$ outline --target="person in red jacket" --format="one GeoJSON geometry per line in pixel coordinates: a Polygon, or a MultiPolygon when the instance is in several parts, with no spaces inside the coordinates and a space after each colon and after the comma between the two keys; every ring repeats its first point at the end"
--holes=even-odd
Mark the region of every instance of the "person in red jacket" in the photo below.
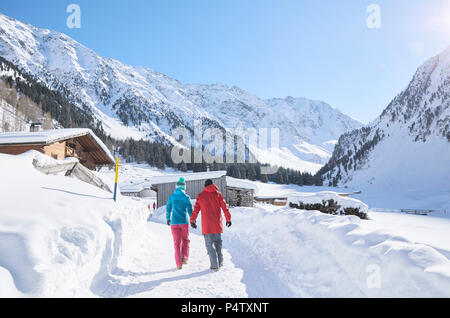
{"type": "Polygon", "coordinates": [[[231,220],[231,215],[223,196],[219,191],[217,186],[213,184],[212,180],[208,179],[205,183],[205,188],[197,197],[193,212],[190,219],[191,226],[197,229],[196,220],[199,212],[202,212],[201,218],[202,228],[202,233],[204,236],[206,248],[210,258],[211,269],[216,271],[223,266],[222,243],[221,235],[223,232],[223,220],[221,211],[222,209],[226,219],[226,226],[229,227],[232,225],[231,220]]]}

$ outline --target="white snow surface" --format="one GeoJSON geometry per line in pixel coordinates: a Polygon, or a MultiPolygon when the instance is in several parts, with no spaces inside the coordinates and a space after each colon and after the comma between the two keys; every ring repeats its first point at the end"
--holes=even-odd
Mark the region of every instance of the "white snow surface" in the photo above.
{"type": "MultiPolygon", "coordinates": [[[[151,216],[144,201],[119,196],[117,204],[113,202],[111,194],[72,178],[43,175],[32,167],[32,160],[36,152],[18,156],[0,155],[0,173],[3,177],[0,183],[1,202],[0,217],[0,297],[274,297],[450,297],[450,225],[448,219],[369,211],[370,220],[362,220],[353,216],[333,216],[314,211],[305,211],[262,204],[251,208],[231,208],[233,227],[226,228],[223,237],[225,265],[217,274],[209,271],[209,261],[200,232],[201,218],[198,219],[199,228],[190,232],[191,248],[189,263],[180,271],[175,269],[172,236],[166,224],[164,206],[151,216]]],[[[142,166],[124,164],[119,175],[125,180],[125,175],[147,177],[168,172],[146,169],[142,166]]],[[[266,194],[272,189],[274,193],[286,194],[300,191],[298,186],[283,186],[247,181],[254,184],[260,193],[266,194]]],[[[297,197],[318,197],[338,194],[296,193],[297,197]]],[[[111,178],[112,171],[104,170],[103,178],[111,178]]]]}
{"type": "Polygon", "coordinates": [[[450,214],[450,143],[440,138],[432,138],[425,143],[409,141],[405,138],[391,135],[391,137],[378,145],[370,155],[370,164],[365,168],[354,173],[353,178],[346,184],[352,188],[362,190],[362,194],[357,196],[374,206],[382,208],[389,208],[447,210],[450,214]],[[389,161],[386,160],[386,154],[393,154],[397,155],[389,155],[389,161]]]}
{"type": "Polygon", "coordinates": [[[21,155],[22,157],[26,157],[31,160],[34,161],[34,165],[37,167],[42,167],[54,165],[63,165],[70,162],[78,162],[80,161],[76,158],[72,157],[68,157],[62,160],[57,160],[52,157],[43,154],[39,152],[34,150],[31,150],[21,155]]]}
{"type": "MultiPolygon", "coordinates": [[[[441,296],[449,297],[450,271],[450,263],[448,257],[429,245],[411,241],[397,234],[395,230],[386,230],[380,223],[370,220],[364,221],[352,216],[333,216],[317,212],[264,206],[259,208],[249,208],[231,209],[235,227],[225,233],[224,240],[228,245],[235,264],[244,268],[244,280],[249,291],[249,296],[298,297],[433,297],[441,296]],[[379,274],[379,285],[370,285],[373,271],[379,274]],[[370,223],[372,228],[367,228],[370,223]]],[[[415,237],[414,228],[407,229],[410,237],[415,237]]],[[[439,240],[449,242],[449,233],[439,240]]],[[[434,228],[426,228],[429,234],[434,228]]],[[[413,224],[418,226],[419,220],[413,224]]]]}
{"type": "Polygon", "coordinates": [[[246,180],[234,178],[227,176],[226,178],[227,186],[240,188],[247,189],[252,189],[256,191],[257,189],[257,185],[256,187],[255,182],[252,182],[248,180],[246,180]]]}

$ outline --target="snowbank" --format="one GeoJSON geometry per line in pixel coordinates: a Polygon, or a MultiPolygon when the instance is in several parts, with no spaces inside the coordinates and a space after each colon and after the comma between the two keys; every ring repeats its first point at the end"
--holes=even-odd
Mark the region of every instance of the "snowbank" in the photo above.
{"type": "Polygon", "coordinates": [[[14,280],[9,271],[2,267],[0,267],[0,286],[1,284],[0,293],[0,298],[19,298],[24,296],[19,292],[14,284],[14,280]]]}
{"type": "Polygon", "coordinates": [[[0,283],[2,297],[93,297],[100,296],[103,287],[110,278],[110,274],[117,266],[118,258],[121,252],[121,243],[124,228],[131,231],[140,224],[145,224],[148,216],[148,209],[141,203],[119,196],[117,204],[112,201],[112,194],[73,178],[58,175],[54,176],[42,174],[33,167],[32,159],[44,160],[33,152],[18,156],[0,155],[0,188],[1,198],[0,221],[0,283]]]}
{"type": "Polygon", "coordinates": [[[64,165],[68,163],[74,163],[78,162],[78,159],[72,157],[68,157],[63,160],[57,160],[51,157],[34,150],[30,150],[22,154],[17,156],[17,157],[21,157],[29,159],[33,162],[34,166],[38,167],[42,167],[54,165],[64,165]]]}
{"type": "Polygon", "coordinates": [[[233,226],[226,230],[223,239],[224,245],[230,252],[235,265],[244,269],[244,280],[250,297],[445,297],[450,297],[450,263],[447,257],[428,245],[413,242],[384,229],[368,229],[361,225],[374,221],[362,221],[354,216],[335,216],[314,211],[304,211],[295,209],[264,206],[264,208],[235,208],[231,210],[233,226]]]}

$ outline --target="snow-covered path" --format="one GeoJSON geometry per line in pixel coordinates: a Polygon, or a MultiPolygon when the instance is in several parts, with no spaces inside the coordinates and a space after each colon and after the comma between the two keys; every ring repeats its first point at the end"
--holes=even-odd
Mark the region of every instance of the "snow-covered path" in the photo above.
{"type": "Polygon", "coordinates": [[[149,222],[146,226],[142,226],[138,233],[125,233],[118,266],[111,270],[111,274],[104,277],[94,286],[94,293],[102,297],[197,297],[201,298],[214,297],[247,297],[245,286],[241,281],[243,274],[242,270],[235,268],[230,259],[230,255],[225,249],[224,254],[225,266],[218,272],[209,271],[209,259],[204,244],[203,238],[199,235],[194,233],[190,234],[191,246],[189,263],[180,270],[176,270],[173,252],[173,241],[169,226],[153,222],[149,222]]]}

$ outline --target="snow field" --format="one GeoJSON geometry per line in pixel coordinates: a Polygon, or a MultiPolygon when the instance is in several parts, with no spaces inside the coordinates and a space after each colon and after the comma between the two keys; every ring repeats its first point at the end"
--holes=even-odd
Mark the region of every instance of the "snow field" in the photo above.
{"type": "MultiPolygon", "coordinates": [[[[233,226],[229,228],[224,227],[223,241],[225,265],[218,273],[209,271],[209,260],[201,234],[201,219],[196,230],[190,230],[191,250],[189,264],[180,271],[175,269],[173,242],[170,229],[165,223],[165,208],[160,208],[150,219],[146,203],[121,196],[115,204],[111,194],[73,178],[43,175],[33,168],[32,161],[40,154],[29,153],[19,156],[0,155],[0,241],[0,297],[273,297],[450,297],[449,224],[446,219],[369,211],[370,220],[362,220],[353,216],[335,216],[322,213],[261,204],[253,208],[231,208],[233,226]]],[[[297,187],[254,183],[263,194],[272,188],[280,194],[298,192],[297,187]]],[[[303,196],[320,197],[325,193],[303,194],[303,196]]],[[[102,177],[109,178],[111,173],[107,171],[102,177]]]]}

